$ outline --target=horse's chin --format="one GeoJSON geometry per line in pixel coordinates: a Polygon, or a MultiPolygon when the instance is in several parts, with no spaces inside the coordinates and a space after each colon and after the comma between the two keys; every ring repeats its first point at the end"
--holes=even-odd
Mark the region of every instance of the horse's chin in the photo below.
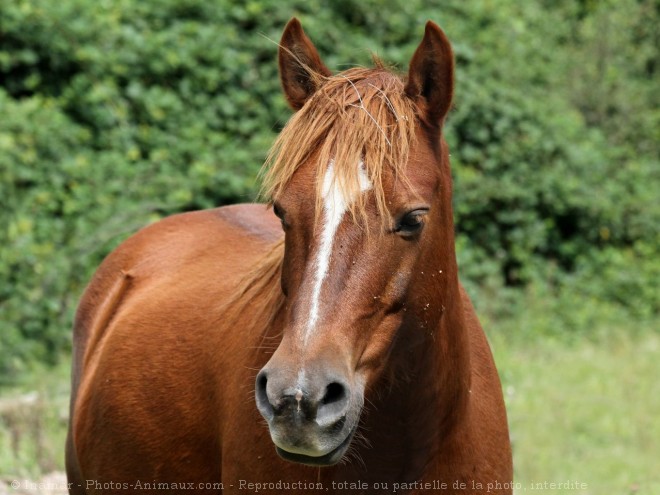
{"type": "Polygon", "coordinates": [[[301,464],[313,466],[330,466],[339,462],[349,448],[355,432],[354,428],[339,445],[331,451],[321,456],[315,456],[289,452],[276,445],[276,450],[279,456],[285,460],[301,464]]]}

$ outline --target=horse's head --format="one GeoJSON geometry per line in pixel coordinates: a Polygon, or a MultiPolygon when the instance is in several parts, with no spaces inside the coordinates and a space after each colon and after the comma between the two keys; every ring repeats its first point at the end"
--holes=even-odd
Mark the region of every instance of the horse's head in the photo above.
{"type": "Polygon", "coordinates": [[[366,393],[392,364],[394,349],[417,343],[436,329],[443,310],[438,295],[455,273],[448,152],[441,138],[441,127],[451,104],[453,84],[453,60],[450,44],[441,30],[429,21],[423,40],[413,57],[405,81],[382,67],[371,69],[352,69],[333,76],[325,66],[296,18],[287,25],[280,46],[279,63],[284,93],[296,112],[275,145],[265,183],[286,234],[281,284],[286,298],[282,342],[256,379],[256,402],[281,457],[306,464],[329,465],[341,460],[356,432],[366,393]]]}

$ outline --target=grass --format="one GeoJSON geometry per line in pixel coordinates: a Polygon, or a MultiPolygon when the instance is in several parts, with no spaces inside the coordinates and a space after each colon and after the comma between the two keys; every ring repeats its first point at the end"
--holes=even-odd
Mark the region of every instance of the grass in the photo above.
{"type": "MultiPolygon", "coordinates": [[[[550,337],[520,338],[515,325],[498,324],[489,334],[506,396],[514,454],[516,493],[619,495],[630,494],[648,495],[660,493],[660,473],[658,469],[660,430],[660,335],[650,332],[618,333],[616,337],[567,341],[550,337]],[[551,488],[550,484],[573,482],[573,485],[551,488]]],[[[2,392],[2,403],[36,392],[39,398],[31,410],[22,411],[10,424],[0,421],[0,479],[15,476],[37,476],[52,469],[63,470],[63,445],[65,437],[68,387],[68,363],[63,363],[58,368],[30,375],[17,387],[2,392]],[[12,446],[12,435],[20,437],[17,451],[12,446]]]]}
{"type": "Polygon", "coordinates": [[[500,331],[491,339],[505,394],[514,453],[515,478],[519,488],[518,493],[529,491],[553,494],[660,494],[659,447],[660,433],[660,335],[651,333],[633,338],[623,335],[605,340],[567,343],[559,340],[541,339],[522,343],[500,331]],[[562,483],[573,482],[560,488],[549,488],[550,483],[562,483]],[[538,486],[545,486],[543,490],[532,490],[538,486]]]}
{"type": "Polygon", "coordinates": [[[0,389],[0,479],[28,478],[35,479],[41,475],[57,470],[64,470],[64,443],[66,436],[69,390],[69,363],[64,361],[54,368],[33,370],[30,374],[24,376],[20,382],[10,389],[0,389]]]}

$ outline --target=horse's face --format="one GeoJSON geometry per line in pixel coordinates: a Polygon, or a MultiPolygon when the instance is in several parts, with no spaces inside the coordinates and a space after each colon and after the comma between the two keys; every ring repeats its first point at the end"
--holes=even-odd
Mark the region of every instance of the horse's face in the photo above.
{"type": "MultiPolygon", "coordinates": [[[[424,321],[424,281],[441,274],[424,273],[444,225],[440,181],[440,146],[428,138],[435,134],[420,129],[403,165],[395,173],[390,169],[382,170],[376,186],[369,173],[370,167],[357,159],[353,165],[353,187],[346,187],[332,158],[321,167],[315,155],[304,160],[273,198],[274,212],[281,219],[285,234],[285,254],[282,269],[282,287],[287,300],[282,341],[270,360],[256,377],[256,405],[268,423],[272,439],[283,458],[307,464],[328,465],[340,460],[348,448],[356,430],[363,406],[365,392],[383,372],[398,334],[406,321],[424,321]],[[320,214],[315,213],[314,204],[320,204],[320,214]],[[360,215],[352,214],[359,203],[360,215]],[[386,200],[379,207],[378,195],[386,200]],[[417,288],[413,301],[411,295],[413,286],[417,288]]],[[[451,97],[451,51],[445,37],[437,27],[429,25],[424,39],[413,59],[405,91],[420,109],[420,119],[437,120],[436,131],[448,108],[451,97]]],[[[292,72],[291,68],[301,61],[322,74],[329,74],[295,19],[288,25],[282,40],[280,65],[285,92],[293,108],[300,108],[316,89],[312,80],[302,80],[300,70],[292,72]]],[[[358,93],[361,87],[350,83],[358,93]]],[[[363,87],[371,85],[367,79],[363,87]]]]}

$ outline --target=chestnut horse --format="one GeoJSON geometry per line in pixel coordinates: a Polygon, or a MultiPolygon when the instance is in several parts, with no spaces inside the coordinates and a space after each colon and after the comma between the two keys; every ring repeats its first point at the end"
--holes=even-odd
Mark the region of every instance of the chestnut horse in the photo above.
{"type": "Polygon", "coordinates": [[[264,189],[270,205],[239,205],[176,215],[149,226],[127,240],[102,263],[82,298],[75,321],[70,430],[67,442],[67,469],[71,493],[179,493],[193,489],[198,493],[242,492],[423,493],[511,493],[512,459],[501,386],[485,335],[457,276],[449,153],[441,132],[453,94],[453,57],[450,45],[442,30],[430,21],[404,80],[377,63],[374,69],[352,69],[332,75],[295,18],[284,30],[279,52],[281,80],[286,98],[296,112],[275,143],[265,168],[264,189]]]}

